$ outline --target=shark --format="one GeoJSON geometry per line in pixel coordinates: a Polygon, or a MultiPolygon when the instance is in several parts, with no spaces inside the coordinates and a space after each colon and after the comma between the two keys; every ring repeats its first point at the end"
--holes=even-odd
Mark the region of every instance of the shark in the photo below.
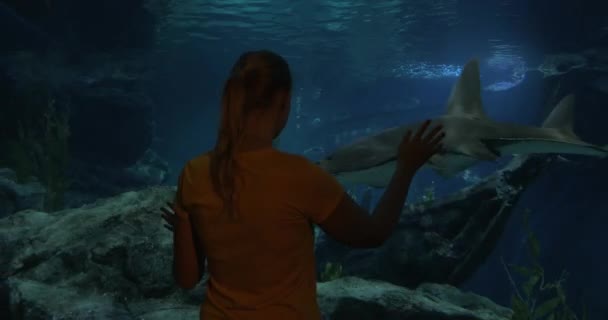
{"type": "MultiPolygon", "coordinates": [[[[608,157],[608,146],[601,146],[583,141],[573,132],[573,119],[575,99],[573,93],[563,97],[550,113],[541,126],[532,126],[492,120],[485,113],[481,97],[481,85],[478,59],[471,59],[465,65],[452,89],[447,102],[447,109],[445,113],[432,120],[427,132],[440,123],[445,134],[441,151],[430,158],[424,166],[429,167],[445,178],[451,178],[482,161],[495,161],[505,156],[539,154],[580,155],[596,157],[608,157]]],[[[317,162],[319,166],[336,177],[342,182],[367,185],[373,187],[386,187],[394,172],[398,153],[398,148],[408,130],[414,132],[425,122],[421,121],[386,129],[373,135],[364,137],[351,143],[338,148],[317,162]]]]}

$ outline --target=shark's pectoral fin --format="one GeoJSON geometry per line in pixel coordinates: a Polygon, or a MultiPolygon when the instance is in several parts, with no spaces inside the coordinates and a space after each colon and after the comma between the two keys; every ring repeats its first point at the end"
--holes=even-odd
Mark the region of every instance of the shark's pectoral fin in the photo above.
{"type": "Polygon", "coordinates": [[[451,178],[455,176],[455,171],[454,169],[446,165],[445,167],[441,162],[443,161],[439,160],[439,161],[435,160],[434,162],[428,164],[428,166],[440,176],[446,179],[447,179],[451,178]]]}
{"type": "Polygon", "coordinates": [[[461,154],[449,153],[444,154],[437,154],[431,157],[431,158],[427,165],[435,171],[439,175],[444,178],[448,179],[454,177],[459,173],[473,165],[478,161],[474,158],[466,155],[461,154]]]}
{"type": "Polygon", "coordinates": [[[456,176],[457,174],[458,173],[454,171],[456,170],[452,170],[449,168],[433,167],[433,170],[440,176],[445,179],[450,179],[456,176]]]}
{"type": "Polygon", "coordinates": [[[478,141],[474,143],[469,143],[462,145],[457,148],[458,152],[462,153],[462,154],[479,160],[494,161],[498,159],[501,156],[499,152],[491,148],[485,143],[481,141],[478,141]]]}

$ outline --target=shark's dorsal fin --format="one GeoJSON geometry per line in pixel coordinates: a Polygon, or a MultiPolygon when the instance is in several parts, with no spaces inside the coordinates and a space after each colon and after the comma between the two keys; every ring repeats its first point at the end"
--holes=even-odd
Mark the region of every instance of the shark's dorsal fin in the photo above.
{"type": "Polygon", "coordinates": [[[447,105],[447,115],[463,116],[480,119],[486,118],[481,99],[481,87],[479,71],[479,64],[477,59],[471,59],[464,67],[458,80],[452,89],[447,105]]]}
{"type": "Polygon", "coordinates": [[[571,138],[579,139],[573,130],[574,112],[574,108],[575,98],[573,94],[571,94],[564,97],[557,105],[552,111],[543,123],[543,127],[546,128],[556,129],[558,131],[562,134],[571,138]]]}

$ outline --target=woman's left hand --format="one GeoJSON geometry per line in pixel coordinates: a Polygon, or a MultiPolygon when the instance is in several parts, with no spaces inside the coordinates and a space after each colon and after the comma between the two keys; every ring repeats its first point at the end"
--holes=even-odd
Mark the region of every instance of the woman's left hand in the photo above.
{"type": "Polygon", "coordinates": [[[187,213],[180,209],[176,210],[176,206],[168,201],[166,206],[161,207],[162,217],[165,221],[164,227],[173,233],[176,222],[180,219],[188,218],[187,213]]]}
{"type": "Polygon", "coordinates": [[[171,203],[167,202],[166,206],[161,207],[162,217],[165,221],[164,227],[170,231],[173,232],[174,230],[174,226],[176,222],[176,216],[171,203]]]}

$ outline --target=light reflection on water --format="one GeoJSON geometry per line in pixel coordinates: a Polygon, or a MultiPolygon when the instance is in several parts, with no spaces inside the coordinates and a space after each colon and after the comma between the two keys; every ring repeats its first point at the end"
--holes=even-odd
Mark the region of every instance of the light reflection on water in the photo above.
{"type": "MultiPolygon", "coordinates": [[[[457,76],[464,61],[459,60],[447,62],[434,58],[439,50],[458,50],[460,56],[468,47],[457,48],[441,47],[446,37],[455,39],[457,44],[460,36],[464,42],[476,37],[475,41],[486,47],[488,57],[496,56],[517,57],[521,55],[519,43],[513,43],[513,37],[506,34],[493,34],[484,39],[484,34],[472,36],[465,31],[449,36],[445,36],[470,22],[483,12],[472,14],[458,0],[411,0],[407,1],[393,0],[384,1],[356,0],[297,0],[293,1],[265,0],[244,1],[228,0],[182,0],[167,2],[167,15],[160,28],[159,46],[164,48],[185,43],[202,43],[207,50],[228,51],[262,47],[270,47],[282,53],[297,66],[300,61],[314,61],[317,65],[337,64],[348,70],[350,76],[360,79],[376,79],[382,77],[403,77],[429,79],[457,76]]],[[[509,9],[510,1],[502,1],[496,5],[496,24],[516,23],[518,19],[517,11],[509,9]]],[[[471,55],[480,53],[470,48],[471,55]]]]}

